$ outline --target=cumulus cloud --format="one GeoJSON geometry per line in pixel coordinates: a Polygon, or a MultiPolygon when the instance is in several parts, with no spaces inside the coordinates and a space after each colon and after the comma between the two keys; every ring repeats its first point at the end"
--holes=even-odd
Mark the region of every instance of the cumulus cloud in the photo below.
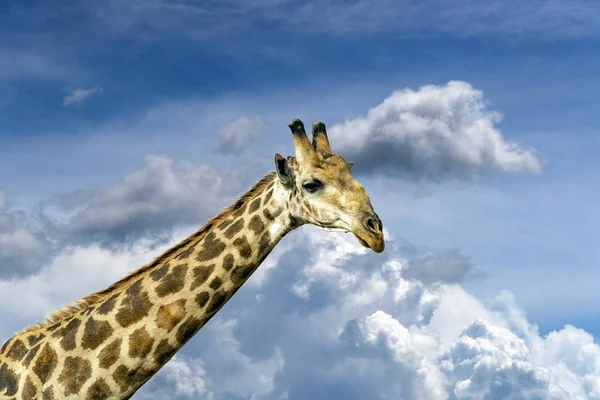
{"type": "Polygon", "coordinates": [[[396,374],[396,379],[393,385],[399,398],[440,400],[448,398],[445,388],[445,377],[437,367],[434,362],[426,357],[427,347],[435,345],[436,341],[415,331],[411,332],[396,319],[383,311],[377,311],[361,320],[357,320],[347,326],[340,338],[342,343],[349,347],[348,356],[352,358],[382,359],[390,361],[387,369],[396,374]]]}
{"type": "Polygon", "coordinates": [[[44,262],[48,261],[51,251],[51,244],[47,236],[24,211],[18,211],[2,210],[3,197],[0,191],[0,279],[8,279],[25,276],[36,272],[44,262]]]}
{"type": "Polygon", "coordinates": [[[63,106],[67,107],[70,106],[77,106],[82,104],[91,96],[98,93],[102,93],[102,87],[96,86],[88,89],[80,88],[71,89],[69,93],[63,100],[63,106]]]}
{"type": "Polygon", "coordinates": [[[107,187],[94,190],[81,190],[56,197],[42,203],[32,212],[10,210],[9,198],[0,190],[0,279],[7,279],[34,274],[51,259],[52,252],[74,245],[91,244],[129,246],[139,238],[152,238],[154,244],[162,244],[169,240],[175,228],[197,229],[227,205],[227,199],[233,200],[264,175],[264,166],[261,160],[248,161],[244,166],[222,173],[208,165],[192,165],[188,163],[176,163],[164,156],[150,156],[142,169],[126,176],[119,182],[107,187]]]}
{"type": "MultiPolygon", "coordinates": [[[[571,325],[542,337],[510,294],[504,293],[486,304],[466,292],[460,283],[477,273],[470,259],[456,251],[423,249],[399,239],[388,240],[385,253],[376,254],[359,245],[353,235],[324,232],[306,225],[285,238],[248,282],[207,326],[158,374],[133,398],[144,399],[173,398],[178,399],[195,398],[215,400],[248,399],[258,400],[343,398],[348,400],[371,399],[600,399],[600,349],[590,334],[571,325]]],[[[232,187],[248,186],[256,177],[246,170],[219,174],[212,167],[177,164],[165,157],[150,157],[145,167],[104,190],[76,193],[54,200],[70,213],[59,231],[83,238],[49,255],[31,250],[48,248],[46,236],[37,234],[26,214],[0,208],[0,260],[34,255],[28,266],[44,265],[22,277],[10,272],[12,280],[0,280],[0,337],[8,338],[13,332],[42,319],[48,312],[85,294],[100,290],[145,263],[191,232],[186,227],[176,231],[168,243],[157,244],[141,232],[161,233],[192,220],[210,216],[222,206],[223,196],[234,196],[232,187]],[[132,237],[130,247],[104,247],[98,241],[132,237]]]]}
{"type": "Polygon", "coordinates": [[[427,85],[416,91],[407,89],[393,93],[380,104],[369,110],[367,115],[332,126],[329,132],[338,153],[355,162],[357,172],[385,175],[392,178],[404,178],[415,180],[440,181],[446,179],[472,179],[486,173],[515,173],[521,171],[539,172],[542,168],[542,162],[534,149],[526,148],[504,138],[495,125],[502,118],[499,113],[487,110],[482,92],[473,88],[468,82],[452,81],[443,86],[427,85]]]}
{"type": "Polygon", "coordinates": [[[413,278],[425,283],[441,282],[444,283],[454,283],[462,281],[469,275],[474,277],[481,275],[474,269],[470,260],[459,252],[449,250],[433,253],[410,261],[403,272],[403,276],[408,279],[413,278]]]}
{"type": "Polygon", "coordinates": [[[184,357],[174,357],[155,377],[152,381],[135,394],[135,398],[144,400],[172,398],[175,396],[182,399],[203,399],[210,400],[214,399],[214,395],[209,389],[210,382],[206,382],[206,372],[202,360],[194,359],[188,359],[184,357]]]}
{"type": "Polygon", "coordinates": [[[600,399],[600,347],[595,342],[593,336],[583,330],[567,324],[562,330],[549,333],[544,340],[535,340],[532,344],[537,350],[534,355],[536,360],[539,364],[547,366],[554,376],[558,378],[563,386],[572,394],[571,398],[579,398],[600,399]]]}
{"type": "Polygon", "coordinates": [[[264,130],[267,126],[260,116],[256,115],[251,116],[241,116],[232,121],[221,126],[219,130],[219,145],[216,149],[223,153],[229,153],[238,155],[242,153],[247,145],[260,134],[261,130],[264,130]]]}
{"type": "Polygon", "coordinates": [[[569,327],[542,337],[509,295],[504,292],[489,306],[469,295],[457,282],[448,283],[445,273],[434,278],[428,273],[422,282],[418,275],[406,276],[412,265],[432,254],[414,255],[414,247],[408,253],[406,244],[388,243],[389,253],[376,254],[365,251],[346,235],[333,235],[310,229],[294,232],[294,244],[275,249],[276,265],[270,266],[260,279],[252,278],[190,344],[187,355],[203,360],[216,399],[319,399],[334,398],[357,399],[413,398],[434,399],[593,399],[597,390],[598,347],[589,333],[569,327]],[[261,379],[269,383],[259,388],[244,384],[232,394],[228,382],[236,381],[237,372],[244,381],[261,379]],[[239,361],[233,365],[228,359],[234,358],[239,361]]]}
{"type": "Polygon", "coordinates": [[[39,265],[37,273],[17,279],[0,281],[0,313],[2,320],[0,327],[0,338],[7,338],[15,331],[43,320],[45,315],[66,304],[72,304],[73,300],[85,295],[105,288],[129,272],[140,267],[153,259],[157,252],[167,250],[165,245],[154,248],[148,241],[140,240],[127,249],[107,249],[95,244],[84,246],[66,247],[57,251],[51,260],[39,265]]]}
{"type": "MultiPolygon", "coordinates": [[[[452,265],[457,262],[445,252],[420,251],[400,240],[388,241],[385,253],[376,254],[361,247],[351,235],[335,234],[304,227],[286,237],[250,280],[175,358],[134,397],[140,399],[175,398],[275,400],[280,399],[386,399],[390,398],[457,399],[598,399],[600,391],[600,348],[589,333],[571,326],[542,336],[509,294],[503,292],[493,302],[483,303],[466,292],[459,281],[469,274],[452,265]],[[427,257],[449,261],[449,268],[462,272],[444,273],[441,266],[434,268],[425,267],[427,274],[417,275],[412,268],[427,257]]],[[[6,338],[14,331],[32,323],[54,308],[82,295],[102,288],[153,258],[172,243],[154,248],[149,240],[139,238],[131,247],[114,249],[92,244],[64,248],[35,275],[13,281],[0,281],[0,312],[3,317],[0,336],[6,338]]],[[[190,232],[178,231],[173,243],[190,232]]]]}
{"type": "Polygon", "coordinates": [[[105,243],[129,241],[140,236],[164,236],[176,225],[194,225],[198,227],[224,207],[223,199],[232,198],[250,188],[254,179],[259,180],[259,174],[251,163],[242,170],[233,170],[226,174],[220,173],[216,168],[206,165],[193,165],[186,163],[175,163],[166,156],[149,156],[144,168],[126,176],[123,180],[109,187],[93,191],[81,191],[58,197],[51,202],[72,214],[60,228],[69,240],[86,241],[98,241],[105,243]]]}
{"type": "Polygon", "coordinates": [[[441,368],[451,381],[451,385],[455,399],[491,399],[495,398],[510,399],[569,399],[569,396],[549,370],[532,362],[530,349],[526,346],[525,342],[507,329],[494,326],[486,320],[476,319],[453,344],[448,352],[441,357],[440,362],[441,368]]]}
{"type": "MultiPolygon", "coordinates": [[[[142,399],[172,398],[287,400],[344,398],[349,400],[370,399],[600,399],[600,348],[590,334],[571,325],[542,337],[510,294],[505,292],[486,304],[466,292],[461,283],[476,272],[472,262],[457,251],[423,249],[399,239],[388,240],[385,253],[377,254],[359,245],[353,235],[324,232],[305,225],[285,238],[248,282],[186,347],[133,398],[142,399]]],[[[171,230],[174,221],[185,222],[222,205],[221,199],[234,182],[250,182],[246,171],[217,174],[208,166],[176,165],[166,157],[152,157],[146,167],[105,190],[94,193],[80,192],[58,200],[72,215],[65,221],[71,235],[87,236],[87,240],[72,243],[53,254],[51,261],[31,261],[44,267],[26,276],[0,282],[0,337],[8,338],[13,332],[42,319],[46,313],[85,294],[100,290],[145,263],[191,232],[177,229],[169,243],[160,244],[135,234],[129,247],[103,247],[95,241],[103,241],[102,229],[113,238],[152,229],[171,230]],[[217,188],[211,197],[204,196],[206,187],[217,188]]],[[[26,216],[5,208],[0,212],[0,252],[17,249],[15,254],[37,254],[22,248],[26,234],[35,236],[33,228],[5,245],[2,232],[14,233],[27,226],[26,216]]]]}

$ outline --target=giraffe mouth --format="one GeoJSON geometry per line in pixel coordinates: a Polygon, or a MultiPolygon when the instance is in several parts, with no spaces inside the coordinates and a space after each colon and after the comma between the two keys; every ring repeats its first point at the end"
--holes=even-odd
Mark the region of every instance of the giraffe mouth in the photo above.
{"type": "Polygon", "coordinates": [[[348,230],[343,228],[334,227],[324,226],[319,226],[320,229],[330,232],[348,232],[348,230]]]}
{"type": "Polygon", "coordinates": [[[361,245],[372,250],[377,253],[381,253],[384,249],[385,245],[382,234],[380,237],[374,238],[373,237],[372,240],[367,240],[367,238],[372,239],[369,237],[364,239],[355,233],[353,233],[354,235],[361,245]]]}
{"type": "Polygon", "coordinates": [[[370,248],[369,244],[364,240],[357,235],[355,235],[355,236],[361,245],[365,247],[370,248]]]}

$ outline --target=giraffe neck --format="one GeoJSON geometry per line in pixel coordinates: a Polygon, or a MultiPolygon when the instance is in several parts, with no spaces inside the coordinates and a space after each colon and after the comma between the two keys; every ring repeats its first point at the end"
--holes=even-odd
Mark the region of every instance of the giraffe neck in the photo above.
{"type": "Polygon", "coordinates": [[[283,237],[298,225],[287,210],[288,197],[277,179],[272,174],[260,188],[243,196],[223,214],[210,221],[204,229],[205,233],[166,253],[148,268],[133,273],[122,287],[99,302],[82,309],[53,325],[18,334],[6,343],[0,352],[0,397],[36,398],[42,394],[44,399],[72,398],[127,399],[163,366],[188,341],[208,322],[246,281],[283,237]]]}

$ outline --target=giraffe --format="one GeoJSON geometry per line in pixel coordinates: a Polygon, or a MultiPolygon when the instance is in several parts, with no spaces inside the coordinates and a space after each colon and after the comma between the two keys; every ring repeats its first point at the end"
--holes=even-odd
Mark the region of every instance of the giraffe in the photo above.
{"type": "Polygon", "coordinates": [[[275,170],[264,177],[232,205],[210,220],[199,230],[148,264],[126,276],[106,289],[84,297],[73,305],[52,313],[45,321],[17,333],[3,345],[0,351],[0,399],[128,399],[172,358],[222,307],[248,279],[281,239],[292,230],[304,224],[312,224],[322,229],[352,233],[362,245],[378,253],[384,251],[384,239],[381,220],[374,211],[364,187],[351,176],[351,163],[332,153],[324,124],[318,121],[313,124],[311,143],[300,120],[294,118],[289,125],[293,135],[295,156],[284,157],[277,153],[274,157],[275,170]]]}

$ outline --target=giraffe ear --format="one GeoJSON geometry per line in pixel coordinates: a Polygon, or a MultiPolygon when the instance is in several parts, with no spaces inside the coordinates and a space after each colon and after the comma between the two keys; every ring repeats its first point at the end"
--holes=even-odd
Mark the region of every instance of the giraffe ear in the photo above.
{"type": "Polygon", "coordinates": [[[274,158],[276,170],[277,175],[279,179],[285,187],[289,187],[293,185],[292,184],[293,171],[290,166],[286,158],[275,152],[274,158]]]}
{"type": "Polygon", "coordinates": [[[353,165],[354,167],[354,162],[350,161],[351,162],[347,162],[347,165],[349,169],[352,169],[353,165]]]}

